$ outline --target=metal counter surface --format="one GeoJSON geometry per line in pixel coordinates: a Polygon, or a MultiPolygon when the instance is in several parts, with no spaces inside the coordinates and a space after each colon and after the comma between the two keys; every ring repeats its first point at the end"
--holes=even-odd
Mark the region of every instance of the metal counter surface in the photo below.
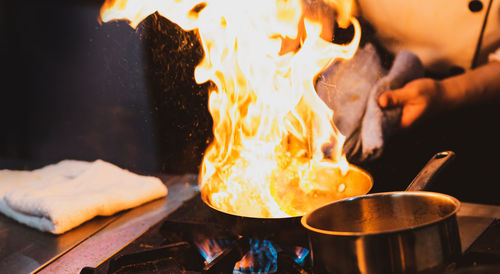
{"type": "Polygon", "coordinates": [[[118,251],[139,236],[156,223],[180,206],[182,202],[190,198],[198,192],[196,175],[170,176],[159,176],[167,186],[169,192],[166,198],[159,199],[129,210],[123,211],[112,216],[95,218],[85,223],[80,226],[61,235],[55,235],[39,231],[18,223],[0,214],[0,272],[5,273],[77,273],[85,266],[95,265],[118,251]]]}
{"type": "MultiPolygon", "coordinates": [[[[181,176],[161,176],[169,191],[166,198],[160,199],[130,210],[125,211],[110,217],[100,217],[90,221],[79,227],[62,235],[58,236],[40,232],[16,223],[4,216],[0,216],[0,260],[0,269],[9,273],[79,273],[84,266],[95,267],[110,257],[137,238],[176,209],[185,201],[191,198],[198,193],[197,177],[194,173],[181,176]]],[[[468,203],[462,203],[458,216],[458,220],[463,250],[467,249],[495,219],[500,219],[500,206],[487,205],[468,203]]]]}
{"type": "Polygon", "coordinates": [[[492,222],[496,219],[500,219],[500,206],[489,205],[472,203],[468,203],[462,202],[461,207],[458,213],[457,213],[460,237],[461,239],[462,251],[467,250],[470,246],[492,222]]]}
{"type": "Polygon", "coordinates": [[[29,273],[41,267],[54,259],[58,256],[82,242],[113,221],[116,216],[108,217],[98,217],[62,235],[55,235],[39,231],[19,223],[1,214],[0,215],[0,272],[9,273],[29,273]]]}

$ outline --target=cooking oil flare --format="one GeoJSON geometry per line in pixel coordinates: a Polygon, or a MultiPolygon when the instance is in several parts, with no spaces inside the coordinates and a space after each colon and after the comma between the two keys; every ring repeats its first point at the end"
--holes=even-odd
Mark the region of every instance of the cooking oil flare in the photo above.
{"type": "Polygon", "coordinates": [[[210,92],[208,106],[213,119],[214,139],[206,151],[200,172],[200,183],[203,197],[214,207],[225,212],[254,217],[276,217],[297,216],[324,204],[342,198],[366,193],[370,188],[358,182],[370,180],[369,176],[355,167],[349,165],[341,150],[345,139],[333,124],[333,112],[317,95],[314,88],[315,77],[329,64],[338,58],[348,59],[353,56],[359,44],[361,30],[358,22],[351,14],[353,6],[352,0],[326,0],[322,1],[300,0],[215,0],[211,1],[187,0],[107,0],[101,9],[101,17],[104,22],[117,19],[126,19],[134,27],[150,14],[157,12],[187,31],[197,30],[205,55],[195,71],[195,78],[198,83],[213,81],[217,88],[210,92]],[[355,33],[351,43],[343,45],[334,44],[323,39],[329,17],[336,17],[338,24],[346,28],[351,23],[355,33]],[[325,15],[324,9],[333,11],[325,15]],[[320,5],[314,8],[313,3],[320,5]]]}

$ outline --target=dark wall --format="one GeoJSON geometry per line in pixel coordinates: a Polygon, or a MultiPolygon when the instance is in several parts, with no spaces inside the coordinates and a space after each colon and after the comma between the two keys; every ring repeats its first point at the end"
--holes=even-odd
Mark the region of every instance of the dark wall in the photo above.
{"type": "Polygon", "coordinates": [[[195,32],[184,32],[181,28],[155,13],[143,21],[139,27],[141,30],[144,49],[144,69],[148,93],[153,111],[157,148],[162,153],[158,154],[161,170],[184,171],[197,171],[204,152],[210,141],[212,134],[212,121],[208,108],[208,98],[209,82],[198,86],[194,79],[194,71],[204,54],[195,32]]]}
{"type": "Polygon", "coordinates": [[[175,173],[196,172],[209,134],[210,120],[206,106],[207,90],[197,86],[191,76],[201,52],[191,40],[195,39],[194,34],[183,33],[172,24],[163,20],[161,25],[156,18],[150,18],[135,31],[124,22],[98,23],[99,1],[90,2],[46,1],[6,1],[1,4],[0,45],[3,71],[0,105],[0,158],[4,164],[0,168],[30,168],[68,158],[86,160],[103,159],[132,170],[150,172],[162,171],[175,173]],[[172,34],[165,38],[167,32],[172,34]]]}

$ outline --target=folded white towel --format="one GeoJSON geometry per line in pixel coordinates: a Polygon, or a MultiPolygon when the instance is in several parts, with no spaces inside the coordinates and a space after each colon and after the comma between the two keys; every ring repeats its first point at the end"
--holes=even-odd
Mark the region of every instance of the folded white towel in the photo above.
{"type": "Polygon", "coordinates": [[[125,209],[135,207],[152,200],[165,196],[168,188],[158,178],[138,175],[101,160],[89,162],[70,160],[65,160],[55,164],[31,171],[0,170],[0,212],[22,223],[37,229],[57,234],[63,233],[99,215],[108,216],[125,209]]]}

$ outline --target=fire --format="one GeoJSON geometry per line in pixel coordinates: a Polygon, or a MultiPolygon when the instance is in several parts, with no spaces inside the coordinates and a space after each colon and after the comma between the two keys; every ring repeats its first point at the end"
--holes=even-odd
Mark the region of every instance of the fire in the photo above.
{"type": "Polygon", "coordinates": [[[333,112],[317,95],[314,88],[315,77],[329,64],[337,58],[349,59],[355,54],[360,38],[360,27],[356,19],[351,16],[352,1],[334,0],[314,1],[302,0],[204,0],[109,0],[102,6],[101,17],[104,22],[116,19],[128,19],[133,28],[149,14],[157,12],[187,31],[197,31],[205,53],[204,58],[195,70],[195,78],[198,83],[213,81],[218,89],[210,91],[209,109],[214,121],[213,127],[214,139],[207,149],[202,164],[200,175],[202,194],[211,205],[225,212],[254,217],[275,217],[298,216],[325,203],[345,197],[366,193],[369,189],[356,189],[357,181],[366,180],[356,167],[350,166],[342,152],[344,139],[333,123],[333,112]],[[325,30],[321,23],[321,11],[326,7],[332,11],[328,16],[335,16],[340,26],[353,25],[355,35],[350,43],[345,45],[334,44],[322,39],[325,30]],[[320,3],[319,9],[305,3],[320,3]]]}
{"type": "Polygon", "coordinates": [[[276,273],[278,269],[278,253],[277,246],[273,242],[266,240],[249,239],[249,243],[250,247],[249,251],[234,265],[233,273],[276,273]]]}
{"type": "Polygon", "coordinates": [[[213,239],[198,239],[194,241],[196,246],[197,246],[199,251],[205,260],[206,264],[210,263],[211,262],[216,258],[221,255],[224,249],[224,248],[217,240],[213,239]]]}

